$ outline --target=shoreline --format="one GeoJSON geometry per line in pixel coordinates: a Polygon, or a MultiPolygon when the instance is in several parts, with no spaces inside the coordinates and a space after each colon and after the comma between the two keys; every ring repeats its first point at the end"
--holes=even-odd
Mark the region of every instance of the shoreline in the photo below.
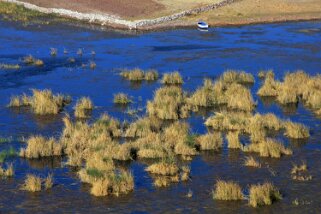
{"type": "MultiPolygon", "coordinates": [[[[132,21],[108,14],[88,13],[82,13],[61,8],[50,8],[40,7],[36,5],[16,0],[0,0],[0,1],[21,6],[29,10],[39,12],[43,14],[52,15],[63,18],[67,18],[75,21],[79,21],[85,24],[93,24],[98,26],[112,28],[112,29],[127,30],[151,31],[184,28],[196,28],[196,23],[189,20],[181,20],[191,16],[214,10],[233,3],[243,1],[241,0],[222,0],[221,2],[192,9],[178,13],[153,19],[145,19],[132,21]]],[[[264,24],[288,22],[313,21],[317,21],[321,20],[321,14],[302,14],[304,15],[296,14],[287,14],[289,15],[267,17],[249,17],[243,20],[223,21],[215,21],[208,20],[209,27],[235,26],[239,26],[259,24],[264,24]]]]}

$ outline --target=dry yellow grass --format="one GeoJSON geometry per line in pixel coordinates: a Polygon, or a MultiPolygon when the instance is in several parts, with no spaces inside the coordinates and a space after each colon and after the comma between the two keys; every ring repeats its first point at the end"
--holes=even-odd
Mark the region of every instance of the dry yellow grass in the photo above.
{"type": "Polygon", "coordinates": [[[93,182],[91,190],[91,194],[95,196],[106,196],[112,194],[118,196],[121,194],[127,194],[134,189],[134,179],[131,173],[126,171],[120,171],[118,172],[114,172],[103,178],[97,180],[93,182]]]}
{"type": "Polygon", "coordinates": [[[153,165],[148,166],[145,170],[153,174],[155,174],[171,176],[178,174],[179,170],[179,168],[174,162],[162,161],[161,162],[152,164],[153,165]]]}
{"type": "Polygon", "coordinates": [[[274,75],[273,73],[271,74],[266,76],[263,84],[259,90],[258,90],[257,94],[260,96],[272,96],[274,97],[278,95],[278,91],[280,90],[280,84],[282,84],[274,79],[274,75]]]}
{"type": "Polygon", "coordinates": [[[142,117],[144,118],[139,118],[139,119],[129,125],[125,132],[125,137],[145,137],[154,132],[160,132],[162,124],[162,121],[155,117],[142,117]]]}
{"type": "Polygon", "coordinates": [[[44,182],[44,186],[45,190],[51,189],[53,186],[53,181],[54,183],[53,176],[54,175],[50,174],[45,178],[44,182]]]}
{"type": "Polygon", "coordinates": [[[277,187],[270,183],[263,183],[265,184],[251,185],[249,192],[249,204],[254,207],[256,207],[266,205],[270,205],[275,201],[282,199],[282,196],[279,191],[277,187]]]}
{"type": "Polygon", "coordinates": [[[226,134],[226,138],[228,142],[228,148],[233,149],[238,149],[242,148],[242,145],[240,141],[239,136],[240,133],[237,131],[233,132],[229,132],[226,134]]]}
{"type": "Polygon", "coordinates": [[[218,180],[215,185],[215,188],[212,193],[213,193],[213,199],[220,200],[243,200],[244,198],[244,194],[243,196],[242,190],[239,184],[232,181],[228,181],[218,180]]]}
{"type": "Polygon", "coordinates": [[[54,156],[58,156],[62,155],[63,151],[62,145],[61,144],[56,142],[55,138],[51,138],[47,139],[41,136],[31,136],[27,141],[27,147],[25,148],[21,148],[19,156],[27,158],[36,158],[54,156]]]}
{"type": "Polygon", "coordinates": [[[165,73],[163,76],[162,81],[163,84],[172,85],[178,85],[183,84],[183,79],[180,74],[180,73],[176,71],[176,72],[169,73],[165,73]]]}
{"type": "Polygon", "coordinates": [[[307,164],[304,162],[300,165],[294,164],[291,170],[291,174],[296,174],[300,172],[303,172],[308,170],[307,164]]]}
{"type": "Polygon", "coordinates": [[[226,70],[220,78],[221,81],[225,83],[232,84],[232,83],[247,84],[252,84],[254,83],[254,79],[253,75],[244,71],[230,70],[226,70]]]}
{"type": "Polygon", "coordinates": [[[248,124],[249,120],[252,116],[251,114],[240,112],[214,112],[216,113],[212,116],[211,116],[205,121],[205,125],[219,131],[231,131],[244,130],[248,124]]]}
{"type": "Polygon", "coordinates": [[[3,169],[1,165],[0,167],[0,177],[13,177],[15,173],[14,170],[12,162],[11,164],[8,164],[6,170],[4,167],[3,169]]]}
{"type": "Polygon", "coordinates": [[[127,94],[121,93],[116,94],[114,96],[114,100],[112,101],[116,104],[120,104],[125,105],[131,103],[132,101],[127,94]]]}
{"type": "Polygon", "coordinates": [[[59,94],[57,95],[53,95],[52,91],[47,89],[43,90],[32,89],[32,91],[33,95],[29,97],[24,94],[20,96],[15,96],[11,97],[11,100],[8,106],[11,107],[31,106],[32,109],[35,114],[43,115],[52,114],[57,114],[64,109],[63,108],[63,107],[71,102],[71,98],[68,96],[63,95],[59,94]]]}
{"type": "Polygon", "coordinates": [[[156,81],[159,77],[159,75],[157,71],[152,69],[153,70],[147,70],[145,73],[145,80],[148,81],[156,81]]]}
{"type": "Polygon", "coordinates": [[[248,145],[243,148],[243,151],[248,152],[256,152],[260,154],[260,156],[265,157],[279,158],[283,155],[290,155],[292,154],[292,150],[288,148],[287,148],[281,143],[273,139],[268,138],[259,143],[252,143],[248,145]]]}
{"type": "Polygon", "coordinates": [[[284,135],[290,138],[298,139],[307,138],[310,136],[308,128],[302,124],[292,122],[288,121],[284,123],[285,131],[284,135]]]}
{"type": "Polygon", "coordinates": [[[218,150],[222,148],[223,142],[222,134],[218,132],[214,132],[216,133],[209,133],[204,135],[198,136],[196,140],[197,144],[199,144],[200,148],[200,150],[218,150]]]}
{"type": "Polygon", "coordinates": [[[138,68],[136,68],[131,70],[125,69],[119,74],[123,77],[131,81],[140,81],[144,80],[145,76],[144,71],[138,68]]]}
{"type": "Polygon", "coordinates": [[[261,163],[258,161],[252,156],[248,156],[248,158],[247,156],[244,162],[244,165],[249,167],[260,168],[261,168],[261,163]]]}
{"type": "Polygon", "coordinates": [[[81,99],[77,101],[75,108],[75,117],[80,118],[85,118],[89,117],[90,114],[94,107],[93,103],[89,97],[82,97],[81,99]]]}
{"type": "Polygon", "coordinates": [[[18,64],[8,64],[0,63],[0,71],[1,69],[12,70],[16,70],[20,69],[20,65],[18,64]]]}
{"type": "Polygon", "coordinates": [[[256,105],[254,101],[251,93],[249,89],[242,85],[233,83],[234,84],[229,85],[225,92],[225,94],[227,102],[227,106],[228,108],[233,110],[248,111],[253,111],[256,105]]]}
{"type": "Polygon", "coordinates": [[[171,86],[167,87],[163,87],[159,89],[155,92],[154,99],[153,101],[148,101],[147,104],[147,111],[150,117],[156,117],[160,119],[169,120],[176,120],[180,118],[185,117],[187,113],[184,111],[188,111],[188,109],[183,108],[185,103],[185,100],[186,96],[181,88],[174,86],[171,86]]]}
{"type": "Polygon", "coordinates": [[[41,185],[42,181],[40,177],[36,176],[37,175],[28,174],[22,187],[20,188],[23,190],[32,192],[36,192],[41,191],[41,185]]]}

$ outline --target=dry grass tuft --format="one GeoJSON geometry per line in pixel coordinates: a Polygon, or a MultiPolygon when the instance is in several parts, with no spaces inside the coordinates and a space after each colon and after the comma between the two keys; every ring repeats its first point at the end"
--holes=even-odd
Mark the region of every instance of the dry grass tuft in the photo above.
{"type": "Polygon", "coordinates": [[[302,164],[300,165],[294,164],[291,171],[291,176],[293,180],[304,181],[312,180],[312,176],[308,174],[308,168],[306,162],[302,162],[302,164]]]}
{"type": "Polygon", "coordinates": [[[251,93],[249,89],[242,85],[233,83],[229,86],[225,92],[225,96],[227,101],[227,106],[228,108],[233,110],[248,111],[252,111],[254,110],[256,105],[254,101],[251,93]]]}
{"type": "Polygon", "coordinates": [[[97,180],[93,182],[91,190],[91,194],[95,196],[105,196],[113,194],[114,195],[118,196],[121,194],[127,194],[134,189],[134,179],[131,173],[130,172],[122,171],[118,171],[111,173],[107,176],[103,178],[97,180]]]}
{"type": "Polygon", "coordinates": [[[284,123],[285,131],[284,135],[290,138],[298,139],[307,138],[310,136],[308,128],[302,124],[292,122],[288,121],[284,123]]]}
{"type": "Polygon", "coordinates": [[[260,184],[256,185],[251,185],[249,192],[249,204],[254,207],[256,207],[266,205],[270,205],[275,201],[282,199],[282,196],[279,191],[273,184],[269,183],[265,183],[261,185],[260,184]]]}
{"type": "Polygon", "coordinates": [[[43,61],[39,59],[34,58],[32,55],[29,55],[25,57],[24,56],[23,61],[24,63],[29,65],[42,66],[44,65],[43,61]]]}
{"type": "Polygon", "coordinates": [[[53,176],[54,175],[50,174],[45,178],[44,183],[45,190],[51,189],[53,186],[53,181],[54,183],[53,176]]]}
{"type": "Polygon", "coordinates": [[[266,75],[265,80],[263,84],[260,89],[259,89],[257,93],[258,95],[263,97],[267,96],[271,96],[274,97],[278,95],[278,92],[280,88],[280,84],[282,84],[274,79],[274,73],[269,74],[271,75],[266,75]]]}
{"type": "Polygon", "coordinates": [[[14,171],[13,164],[8,164],[6,169],[5,169],[0,166],[0,177],[13,177],[15,173],[14,171]]]}
{"type": "Polygon", "coordinates": [[[185,100],[186,96],[181,88],[174,86],[170,86],[168,87],[163,87],[159,89],[155,92],[154,99],[153,101],[148,101],[147,104],[147,111],[150,117],[156,117],[160,119],[169,120],[176,120],[180,118],[185,118],[188,114],[188,109],[184,108],[185,100]]]}
{"type": "Polygon", "coordinates": [[[238,131],[245,130],[249,122],[249,120],[252,116],[252,115],[248,113],[238,112],[215,112],[215,114],[207,119],[205,123],[205,125],[214,129],[214,130],[225,131],[238,131]]]}
{"type": "Polygon", "coordinates": [[[254,78],[252,74],[248,73],[247,73],[243,71],[228,70],[224,72],[220,79],[222,82],[230,84],[234,83],[243,84],[253,84],[254,82],[254,78]]]}
{"type": "Polygon", "coordinates": [[[8,106],[11,107],[31,106],[32,109],[35,114],[43,115],[52,114],[57,114],[64,109],[63,108],[63,107],[71,102],[71,98],[68,96],[63,95],[59,94],[57,95],[53,95],[52,91],[47,89],[43,90],[32,89],[33,94],[30,98],[24,94],[20,96],[17,96],[11,97],[11,100],[8,106]]]}
{"type": "Polygon", "coordinates": [[[144,80],[145,76],[144,71],[138,68],[134,68],[136,69],[128,70],[126,69],[121,72],[120,75],[125,78],[131,81],[140,81],[144,80]]]}
{"type": "Polygon", "coordinates": [[[164,175],[169,176],[173,176],[179,173],[179,168],[174,161],[167,160],[163,159],[161,162],[152,164],[153,165],[148,166],[145,170],[153,174],[164,175]]]}
{"type": "Polygon", "coordinates": [[[80,118],[85,118],[89,117],[90,114],[94,107],[94,106],[90,98],[88,97],[82,97],[81,99],[77,101],[75,108],[75,117],[80,118]]]}
{"type": "Polygon", "coordinates": [[[145,118],[140,118],[134,122],[129,125],[125,132],[125,137],[146,137],[152,133],[156,133],[161,131],[162,123],[163,122],[159,119],[155,117],[143,117],[145,118]]]}
{"type": "Polygon", "coordinates": [[[215,188],[212,193],[213,193],[213,199],[220,200],[243,200],[244,198],[244,194],[243,196],[242,190],[238,183],[236,183],[232,181],[226,181],[218,180],[215,185],[215,188]]]}
{"type": "Polygon", "coordinates": [[[255,159],[254,158],[253,156],[249,156],[247,157],[246,158],[244,163],[244,167],[245,166],[257,168],[261,168],[261,163],[255,159]]]}
{"type": "Polygon", "coordinates": [[[10,70],[16,70],[20,69],[20,65],[18,64],[5,64],[1,63],[0,66],[0,71],[1,69],[10,70]]]}
{"type": "Polygon", "coordinates": [[[40,177],[36,176],[37,175],[28,174],[22,187],[20,188],[23,190],[32,192],[36,192],[41,191],[41,185],[42,181],[40,177]]]}
{"type": "Polygon", "coordinates": [[[119,93],[114,95],[114,101],[112,101],[116,104],[120,104],[125,105],[131,103],[132,101],[128,96],[128,95],[123,93],[119,93]]]}
{"type": "Polygon", "coordinates": [[[279,158],[283,155],[290,155],[292,154],[292,150],[288,148],[285,148],[283,144],[273,139],[269,139],[269,138],[259,143],[252,143],[248,145],[243,148],[243,151],[248,152],[256,152],[260,154],[260,156],[265,157],[279,158]]]}
{"type": "Polygon", "coordinates": [[[183,80],[180,74],[178,73],[180,72],[175,72],[171,73],[166,73],[164,74],[162,79],[162,83],[168,85],[179,85],[183,84],[183,80]]]}
{"type": "Polygon", "coordinates": [[[216,151],[222,148],[223,143],[223,139],[221,133],[207,133],[209,134],[202,135],[198,137],[197,137],[196,141],[200,146],[200,150],[216,150],[216,151]]]}
{"type": "Polygon", "coordinates": [[[157,71],[152,69],[145,72],[145,80],[148,81],[156,81],[159,77],[159,75],[157,71]]]}
{"type": "Polygon", "coordinates": [[[228,148],[233,149],[241,149],[242,147],[242,145],[239,138],[239,133],[240,135],[239,131],[234,131],[236,132],[229,132],[226,134],[226,138],[228,142],[228,148]]]}
{"type": "Polygon", "coordinates": [[[27,146],[24,150],[24,148],[21,148],[19,155],[22,157],[29,158],[38,158],[43,157],[58,156],[62,155],[63,151],[62,145],[61,144],[56,142],[54,138],[51,138],[47,139],[41,136],[31,136],[27,141],[27,146]]]}

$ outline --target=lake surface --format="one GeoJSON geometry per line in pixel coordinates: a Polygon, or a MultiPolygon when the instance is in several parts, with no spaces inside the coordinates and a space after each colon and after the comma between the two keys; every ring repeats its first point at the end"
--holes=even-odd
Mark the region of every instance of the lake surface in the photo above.
{"type": "MultiPolygon", "coordinates": [[[[41,160],[29,160],[16,157],[8,160],[14,164],[16,173],[14,178],[0,180],[0,212],[7,212],[60,212],[139,213],[233,213],[237,212],[248,213],[281,213],[314,213],[321,212],[321,140],[321,120],[310,111],[300,104],[293,108],[284,108],[275,103],[262,100],[255,95],[262,82],[257,77],[257,73],[262,69],[274,69],[277,78],[281,79],[286,72],[301,69],[312,75],[321,74],[321,22],[304,22],[212,28],[207,32],[201,32],[195,29],[185,29],[143,33],[115,31],[63,24],[25,26],[19,23],[0,21],[0,63],[19,63],[22,67],[18,70],[0,70],[0,136],[16,138],[38,134],[58,137],[63,129],[62,119],[66,113],[72,114],[75,101],[82,96],[90,96],[96,107],[90,120],[97,119],[101,113],[105,112],[121,120],[135,120],[121,109],[113,104],[113,93],[124,92],[135,98],[131,108],[144,108],[148,99],[153,99],[154,91],[161,86],[161,82],[133,84],[119,76],[120,69],[138,67],[144,69],[154,68],[163,73],[178,70],[184,78],[184,90],[191,92],[201,85],[205,77],[215,79],[227,69],[245,70],[256,76],[256,82],[251,88],[254,97],[258,104],[256,111],[261,113],[272,112],[283,119],[289,119],[309,126],[311,137],[304,141],[291,141],[281,136],[277,137],[294,150],[294,154],[280,159],[266,158],[258,158],[276,172],[275,177],[267,167],[259,169],[250,169],[243,166],[244,152],[228,150],[225,143],[222,152],[203,152],[191,161],[191,182],[173,184],[166,188],[154,188],[151,176],[143,170],[148,164],[143,161],[130,161],[122,164],[133,172],[135,180],[135,190],[130,194],[118,197],[110,196],[99,198],[90,195],[90,186],[79,182],[75,169],[64,165],[66,158],[48,158],[41,160]],[[238,181],[245,190],[251,184],[267,181],[272,181],[280,190],[283,195],[283,200],[266,207],[255,209],[248,206],[246,201],[230,202],[214,201],[211,194],[215,181],[219,179],[238,181]],[[42,89],[48,88],[57,93],[66,93],[73,97],[74,102],[65,108],[65,112],[56,116],[40,117],[25,111],[16,111],[6,107],[12,95],[29,94],[31,88],[42,89]],[[49,172],[54,173],[55,185],[51,190],[38,193],[30,193],[18,190],[28,172],[46,176],[49,172]],[[290,173],[293,163],[299,163],[305,160],[313,177],[311,181],[301,182],[292,180],[290,173]],[[20,59],[29,54],[43,60],[45,65],[41,67],[25,66],[20,59]],[[98,66],[93,70],[81,66],[93,60],[98,66]],[[58,48],[57,57],[50,57],[50,48],[58,48]],[[78,48],[83,48],[84,53],[82,57],[76,55],[78,48]],[[189,190],[193,190],[193,198],[185,197],[189,190]],[[291,204],[296,198],[302,203],[298,206],[291,204]],[[76,59],[75,63],[68,62],[69,56],[76,59]],[[64,48],[68,50],[68,55],[63,54],[64,48]],[[96,55],[92,56],[90,51],[95,51],[96,55]]],[[[206,112],[202,114],[197,114],[188,119],[193,131],[199,134],[206,133],[205,120],[213,112],[206,112]]],[[[11,146],[17,149],[25,145],[15,139],[13,142],[0,144],[0,151],[11,146]]],[[[139,114],[145,115],[145,110],[139,114]]]]}

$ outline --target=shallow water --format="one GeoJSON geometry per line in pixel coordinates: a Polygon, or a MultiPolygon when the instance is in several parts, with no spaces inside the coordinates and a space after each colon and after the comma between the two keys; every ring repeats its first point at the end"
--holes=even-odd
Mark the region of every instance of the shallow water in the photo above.
{"type": "MultiPolygon", "coordinates": [[[[281,78],[288,71],[302,69],[311,74],[321,74],[321,30],[321,22],[305,22],[218,28],[212,29],[208,32],[202,32],[192,29],[173,30],[160,32],[140,33],[116,32],[59,24],[44,26],[24,26],[18,23],[0,21],[0,63],[19,63],[23,67],[19,70],[0,70],[0,136],[16,138],[33,134],[42,134],[48,136],[58,136],[63,128],[62,118],[64,113],[51,117],[40,117],[23,110],[19,111],[7,108],[11,96],[29,92],[31,88],[41,89],[50,88],[56,93],[65,93],[71,95],[74,101],[81,96],[89,96],[97,107],[93,112],[92,121],[104,111],[121,120],[134,120],[122,109],[112,104],[113,94],[123,91],[134,97],[134,102],[130,108],[145,107],[146,101],[152,99],[154,90],[162,85],[158,82],[152,83],[132,84],[119,76],[119,69],[139,67],[144,69],[155,68],[161,73],[178,70],[184,78],[183,88],[191,92],[201,85],[205,77],[216,79],[225,69],[241,69],[256,75],[260,69],[274,69],[277,78],[281,78]],[[45,65],[41,67],[24,66],[20,58],[29,54],[43,60],[45,65]],[[81,65],[91,60],[98,64],[96,70],[84,69],[81,65]],[[58,48],[58,55],[52,58],[49,53],[51,47],[58,48]],[[85,54],[81,57],[76,55],[78,48],[83,48],[85,54]],[[66,60],[70,57],[75,57],[76,63],[70,63],[66,60]],[[64,47],[70,52],[67,56],[63,54],[64,47]],[[97,53],[94,57],[89,53],[93,50],[97,53]]],[[[143,161],[135,161],[124,164],[133,172],[135,179],[135,190],[127,196],[95,198],[89,194],[90,186],[79,183],[75,169],[64,166],[65,158],[30,160],[15,158],[8,160],[14,163],[16,174],[13,179],[0,180],[0,211],[30,212],[32,210],[39,212],[92,212],[129,213],[134,212],[171,213],[220,212],[224,213],[247,212],[261,212],[265,213],[278,212],[304,213],[321,211],[321,159],[321,120],[299,103],[297,107],[285,108],[267,100],[262,100],[254,94],[262,82],[257,78],[252,88],[253,94],[258,103],[256,111],[261,113],[272,112],[282,118],[303,123],[311,128],[311,137],[305,141],[290,141],[282,136],[276,136],[293,149],[294,154],[280,159],[260,158],[262,162],[276,172],[276,177],[265,167],[256,170],[243,167],[244,153],[237,151],[227,150],[226,146],[221,152],[204,152],[197,156],[190,162],[192,180],[186,183],[173,184],[167,188],[156,189],[152,184],[152,178],[143,170],[147,163],[143,161]],[[246,201],[232,202],[213,201],[211,191],[217,178],[237,180],[244,189],[257,182],[271,181],[280,188],[284,199],[270,206],[254,209],[248,206],[246,201]],[[31,172],[45,176],[50,172],[54,173],[55,185],[52,190],[33,194],[18,190],[26,174],[31,172]],[[300,182],[291,180],[290,171],[293,163],[300,163],[302,159],[307,161],[310,173],[313,177],[312,181],[300,182]],[[193,198],[187,198],[186,194],[190,188],[193,192],[193,198]],[[298,206],[291,204],[297,197],[302,204],[298,206]]],[[[203,122],[212,112],[204,112],[188,119],[194,132],[201,134],[207,132],[203,122]]],[[[20,148],[24,144],[16,141],[0,144],[0,151],[9,147],[20,148]]],[[[73,103],[65,108],[65,112],[72,114],[73,103]]]]}

